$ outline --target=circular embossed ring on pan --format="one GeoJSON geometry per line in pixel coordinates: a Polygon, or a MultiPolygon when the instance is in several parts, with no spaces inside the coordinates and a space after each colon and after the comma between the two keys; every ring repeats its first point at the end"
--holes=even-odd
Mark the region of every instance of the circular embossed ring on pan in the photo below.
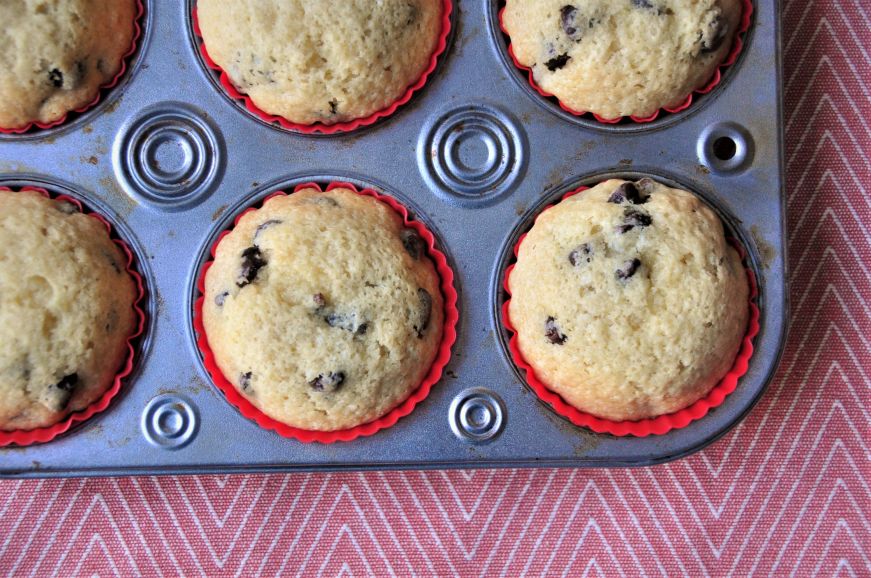
{"type": "Polygon", "coordinates": [[[148,404],[142,414],[141,423],[142,432],[147,441],[154,446],[165,449],[178,449],[190,442],[196,434],[198,427],[197,413],[189,401],[181,397],[167,394],[155,397],[148,404]]]}
{"type": "Polygon", "coordinates": [[[449,202],[469,207],[488,205],[505,192],[519,178],[525,166],[525,152],[522,134],[516,124],[507,114],[487,105],[475,104],[450,110],[426,125],[420,135],[418,150],[418,164],[427,183],[434,192],[449,202]]]}
{"type": "Polygon", "coordinates": [[[484,388],[474,388],[463,391],[452,400],[449,410],[449,424],[455,436],[462,440],[474,443],[483,443],[497,436],[502,430],[504,423],[504,405],[499,397],[493,392],[484,388]]]}
{"type": "Polygon", "coordinates": [[[223,168],[222,144],[216,131],[193,108],[177,103],[163,103],[144,111],[121,132],[115,142],[114,158],[116,173],[127,192],[142,202],[162,210],[175,211],[186,209],[204,199],[218,181],[223,168]]]}

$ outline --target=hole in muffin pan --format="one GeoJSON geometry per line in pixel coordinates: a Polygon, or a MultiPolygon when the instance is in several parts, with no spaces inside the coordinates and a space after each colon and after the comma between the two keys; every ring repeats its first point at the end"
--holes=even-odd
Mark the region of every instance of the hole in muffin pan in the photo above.
{"type": "Polygon", "coordinates": [[[720,80],[713,88],[704,93],[693,91],[691,105],[672,113],[660,107],[657,117],[653,120],[640,122],[625,116],[616,122],[604,122],[596,119],[592,113],[574,114],[561,106],[560,102],[556,97],[543,95],[530,83],[528,70],[517,66],[509,53],[510,38],[501,28],[501,14],[506,4],[505,0],[488,0],[487,13],[488,26],[493,46],[509,75],[521,89],[525,93],[543,108],[571,123],[587,128],[614,133],[635,133],[665,128],[676,124],[704,108],[718,96],[738,73],[752,41],[755,15],[757,11],[754,0],[748,0],[752,7],[749,26],[745,32],[741,34],[742,47],[733,64],[719,66],[720,80]]]}
{"type": "Polygon", "coordinates": [[[749,131],[739,124],[730,122],[713,124],[702,131],[697,144],[697,154],[701,163],[715,173],[727,174],[743,171],[752,164],[755,151],[754,141],[749,131]]]}
{"type": "Polygon", "coordinates": [[[444,40],[444,47],[438,55],[435,67],[425,75],[424,85],[412,89],[411,95],[404,95],[385,108],[365,117],[330,125],[315,123],[311,125],[299,125],[274,115],[270,115],[256,106],[245,93],[239,91],[240,98],[230,94],[222,82],[222,71],[216,69],[208,63],[203,51],[204,42],[197,30],[195,19],[197,0],[186,0],[183,5],[189,43],[201,71],[219,94],[241,113],[263,125],[282,132],[312,137],[338,137],[357,134],[368,129],[379,126],[402,114],[403,110],[414,107],[435,77],[445,66],[445,62],[451,52],[458,22],[459,8],[457,0],[442,0],[446,4],[452,5],[449,17],[450,28],[444,40]],[[275,120],[266,119],[272,116],[275,120]]]}
{"type": "MultiPolygon", "coordinates": [[[[255,190],[226,210],[220,219],[215,222],[196,254],[197,258],[188,277],[186,319],[191,350],[205,380],[221,394],[221,398],[242,418],[284,437],[306,442],[332,443],[338,441],[352,441],[358,437],[364,437],[392,428],[394,424],[380,425],[369,433],[356,433],[375,426],[410,402],[413,408],[426,398],[430,390],[443,380],[453,354],[453,349],[460,331],[461,317],[457,315],[460,299],[460,289],[455,262],[438,229],[415,203],[394,189],[376,181],[346,174],[325,176],[324,174],[283,177],[258,186],[255,190]],[[292,194],[298,185],[313,183],[325,191],[331,183],[349,183],[359,190],[370,189],[381,195],[392,198],[408,211],[408,221],[420,223],[434,238],[436,252],[443,256],[442,264],[451,270],[446,276],[436,257],[432,258],[440,279],[440,285],[445,301],[445,332],[432,368],[438,368],[439,379],[427,384],[429,377],[401,404],[386,414],[368,423],[333,432],[318,432],[298,429],[275,421],[265,415],[255,418],[245,415],[245,411],[227,398],[227,392],[215,381],[207,368],[207,361],[198,343],[200,335],[196,325],[195,314],[198,300],[203,296],[199,286],[207,264],[213,260],[211,251],[224,233],[232,229],[236,220],[249,209],[261,207],[267,198],[278,192],[292,194]],[[441,361],[446,346],[449,357],[441,361]],[[452,286],[453,295],[445,288],[447,283],[452,286]],[[281,429],[298,432],[292,435],[281,429]],[[261,423],[263,417],[268,424],[261,423]],[[353,437],[346,437],[354,432],[353,437]],[[424,392],[421,398],[419,392],[424,392]]],[[[400,415],[401,421],[414,419],[414,410],[400,415]]]]}
{"type": "MultiPolygon", "coordinates": [[[[704,188],[687,185],[677,179],[656,170],[626,171],[616,169],[571,178],[543,193],[540,198],[518,221],[503,242],[498,254],[491,285],[491,318],[503,358],[511,368],[521,384],[547,412],[576,430],[599,436],[610,436],[610,433],[596,433],[584,427],[573,424],[568,418],[560,414],[548,403],[540,398],[528,382],[525,370],[514,361],[509,345],[513,333],[505,326],[502,309],[511,296],[504,287],[506,270],[517,261],[513,251],[521,237],[529,232],[539,214],[546,208],[560,202],[565,194],[584,186],[591,187],[610,179],[622,179],[634,182],[645,177],[651,178],[671,188],[679,188],[693,193],[715,212],[722,222],[726,237],[734,239],[745,252],[743,263],[755,276],[757,292],[754,301],[760,311],[759,325],[764,328],[764,311],[761,305],[764,301],[764,287],[760,273],[762,260],[752,235],[741,226],[739,220],[733,216],[716,201],[716,195],[704,188]]],[[[704,420],[716,407],[699,420],[704,420]]],[[[752,339],[758,341],[759,335],[752,339]]]]}
{"type": "MultiPolygon", "coordinates": [[[[120,389],[112,398],[107,408],[82,421],[74,421],[70,428],[57,436],[59,438],[65,437],[98,419],[101,415],[112,411],[122,403],[129,390],[134,387],[140,371],[151,350],[153,330],[157,318],[155,301],[150,289],[157,286],[145,254],[132,232],[121,218],[101,201],[95,200],[94,196],[62,181],[38,175],[18,174],[14,175],[0,175],[0,186],[16,190],[27,187],[33,187],[46,190],[53,199],[62,196],[73,198],[82,205],[82,214],[96,213],[111,225],[110,239],[122,241],[130,251],[133,257],[130,269],[139,275],[141,279],[142,294],[136,305],[144,316],[141,332],[130,340],[133,351],[132,365],[129,372],[122,380],[120,389]]],[[[57,438],[53,438],[45,443],[49,443],[57,438]]]]}
{"type": "Polygon", "coordinates": [[[0,141],[9,141],[13,142],[32,141],[53,138],[79,129],[104,113],[111,112],[118,103],[121,96],[140,69],[152,35],[153,20],[151,16],[153,12],[152,0],[138,0],[142,10],[136,21],[139,28],[139,35],[135,42],[135,50],[124,59],[125,68],[115,82],[99,89],[99,102],[92,106],[87,106],[82,112],[72,111],[68,112],[64,121],[56,125],[45,128],[40,128],[34,124],[27,131],[19,133],[6,133],[0,132],[0,141]]]}
{"type": "Polygon", "coordinates": [[[713,151],[716,158],[722,161],[727,161],[731,159],[735,156],[737,146],[734,140],[729,137],[725,136],[717,139],[713,142],[713,151]]]}

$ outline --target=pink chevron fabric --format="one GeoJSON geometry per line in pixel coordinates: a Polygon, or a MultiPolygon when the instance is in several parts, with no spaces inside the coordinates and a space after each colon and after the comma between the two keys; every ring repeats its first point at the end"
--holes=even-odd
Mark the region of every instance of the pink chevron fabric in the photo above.
{"type": "Polygon", "coordinates": [[[0,482],[0,576],[237,576],[258,575],[359,576],[422,575],[492,577],[525,575],[584,576],[745,576],[790,575],[871,576],[871,450],[871,376],[871,266],[871,4],[863,0],[789,0],[784,3],[785,107],[792,325],[779,375],[750,417],[721,441],[688,459],[646,470],[530,470],[182,477],[0,482]]]}

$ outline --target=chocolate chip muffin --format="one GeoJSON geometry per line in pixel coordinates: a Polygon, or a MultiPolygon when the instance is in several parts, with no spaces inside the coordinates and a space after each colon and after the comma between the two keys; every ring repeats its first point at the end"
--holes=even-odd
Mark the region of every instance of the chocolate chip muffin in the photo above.
{"type": "Polygon", "coordinates": [[[258,210],[247,213],[218,245],[214,262],[206,274],[203,319],[208,343],[223,375],[262,412],[278,421],[307,430],[330,431],[349,428],[378,418],[403,401],[419,386],[434,361],[441,340],[444,312],[438,276],[423,240],[414,229],[405,228],[398,214],[380,201],[343,188],[324,193],[309,188],[287,196],[272,197],[258,210]]]}
{"type": "Polygon", "coordinates": [[[101,86],[111,81],[121,68],[123,56],[132,46],[137,5],[135,0],[59,0],[44,2],[9,0],[0,3],[0,46],[4,47],[0,53],[0,127],[11,129],[20,128],[32,122],[53,123],[70,111],[86,105],[96,98],[101,86]]]}
{"type": "Polygon", "coordinates": [[[369,116],[396,101],[425,71],[435,50],[441,30],[442,0],[380,0],[376,2],[319,2],[263,0],[199,0],[197,4],[199,25],[208,54],[227,74],[237,89],[249,96],[256,106],[266,112],[299,124],[332,124],[369,116]]]}
{"type": "Polygon", "coordinates": [[[723,225],[714,212],[691,193],[644,179],[636,183],[611,179],[563,201],[542,213],[520,246],[517,263],[509,278],[511,297],[509,313],[523,358],[532,366],[538,379],[570,404],[587,413],[611,420],[639,420],[678,411],[705,396],[732,367],[748,324],[749,292],[747,276],[738,253],[725,241],[723,225]]]}
{"type": "Polygon", "coordinates": [[[502,23],[510,38],[514,55],[521,64],[530,68],[539,87],[558,98],[568,108],[581,112],[591,112],[605,118],[627,116],[648,117],[660,108],[677,106],[694,90],[706,84],[728,53],[739,25],[742,6],[740,0],[587,0],[582,2],[569,0],[507,0],[502,23]]]}
{"type": "Polygon", "coordinates": [[[126,259],[99,221],[78,212],[68,203],[50,200],[34,192],[12,192],[0,190],[0,317],[0,430],[28,430],[54,424],[70,413],[90,406],[110,387],[128,351],[126,343],[134,328],[135,284],[126,270],[126,259]]]}

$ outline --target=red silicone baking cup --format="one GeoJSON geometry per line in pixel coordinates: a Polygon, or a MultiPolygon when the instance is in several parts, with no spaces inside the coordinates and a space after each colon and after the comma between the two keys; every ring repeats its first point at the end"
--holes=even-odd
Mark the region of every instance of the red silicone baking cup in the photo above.
{"type": "Polygon", "coordinates": [[[383,118],[390,116],[401,106],[407,103],[415,93],[423,87],[437,66],[438,59],[447,47],[447,41],[451,28],[451,15],[453,8],[453,0],[443,0],[442,29],[427,67],[417,81],[410,85],[400,97],[388,106],[368,116],[334,124],[326,124],[317,122],[310,124],[295,123],[281,116],[270,114],[258,107],[248,95],[238,90],[233,84],[227,73],[209,57],[199,26],[196,6],[192,11],[192,21],[194,34],[200,42],[200,51],[206,66],[219,73],[220,84],[232,99],[241,101],[247,110],[268,123],[277,123],[285,129],[306,134],[332,134],[348,132],[370,125],[383,118]]]}
{"type": "MultiPolygon", "coordinates": [[[[19,446],[26,446],[36,443],[45,443],[66,432],[74,425],[87,420],[96,414],[105,410],[120,391],[124,380],[132,371],[136,355],[135,340],[143,333],[146,317],[141,305],[145,292],[142,277],[134,268],[134,255],[129,246],[122,240],[112,236],[112,240],[127,258],[126,270],[133,280],[136,287],[136,296],[132,305],[135,313],[134,331],[127,339],[127,355],[113,381],[112,385],[94,403],[83,409],[72,413],[61,421],[53,425],[29,430],[0,431],[0,447],[15,444],[19,446]]],[[[86,212],[80,200],[64,195],[53,195],[43,188],[25,186],[18,190],[22,192],[31,191],[50,199],[66,202],[75,206],[79,212],[97,220],[104,226],[111,238],[113,228],[109,221],[98,213],[86,212]]],[[[0,191],[14,191],[7,187],[0,186],[0,191]]]]}
{"type": "MultiPolygon", "coordinates": [[[[318,442],[327,444],[339,441],[351,441],[359,437],[369,436],[392,426],[401,418],[411,413],[417,404],[427,397],[433,385],[440,380],[444,368],[450,360],[452,346],[456,339],[456,325],[458,321],[457,294],[453,284],[454,274],[444,254],[436,248],[434,235],[419,221],[411,220],[407,209],[394,198],[367,188],[359,191],[354,184],[343,182],[332,182],[323,190],[319,184],[310,182],[298,185],[293,189],[294,193],[303,189],[312,188],[322,192],[340,188],[350,189],[360,195],[373,197],[390,207],[402,217],[405,226],[414,229],[427,243],[429,255],[433,260],[440,278],[444,302],[444,322],[442,339],[436,356],[427,374],[419,386],[407,399],[378,419],[352,428],[332,431],[319,431],[296,428],[271,418],[256,407],[229,382],[219,368],[209,344],[203,322],[203,305],[205,289],[205,276],[213,261],[205,262],[197,282],[199,294],[194,306],[194,327],[197,334],[197,345],[202,355],[204,364],[214,383],[223,393],[228,401],[246,417],[265,429],[273,431],[284,437],[291,438],[307,443],[318,442]]],[[[231,231],[225,229],[212,246],[210,252],[213,259],[220,241],[231,231]]],[[[243,215],[258,209],[252,206],[237,216],[233,224],[234,228],[243,215]]],[[[282,190],[265,197],[264,202],[274,197],[288,194],[282,190]]]]}
{"type": "MultiPolygon", "coordinates": [[[[118,72],[109,82],[102,85],[98,88],[97,94],[93,100],[87,104],[70,112],[79,113],[83,113],[97,105],[101,100],[104,94],[109,90],[116,86],[125,73],[128,67],[128,60],[136,51],[141,32],[140,21],[144,14],[144,6],[141,0],[137,0],[137,12],[134,21],[134,28],[131,45],[127,52],[122,57],[121,67],[118,72]]],[[[69,116],[69,112],[58,119],[49,123],[36,122],[31,122],[21,127],[15,128],[4,128],[0,127],[0,133],[7,134],[21,134],[30,131],[35,127],[41,129],[48,129],[62,124],[66,122],[69,116]]]]}
{"type": "Polygon", "coordinates": [[[508,53],[515,66],[527,72],[528,76],[528,81],[532,88],[542,96],[549,99],[554,98],[561,108],[572,115],[579,116],[591,114],[597,121],[608,124],[615,124],[627,118],[637,123],[646,123],[655,120],[663,110],[669,113],[676,113],[686,109],[692,104],[695,94],[706,94],[713,90],[722,80],[722,70],[734,64],[743,47],[742,37],[749,28],[753,11],[753,5],[751,0],[742,0],[742,14],[740,19],[738,31],[735,35],[732,48],[725,58],[716,68],[710,80],[703,86],[694,90],[679,104],[673,107],[662,107],[649,116],[643,117],[632,115],[627,117],[605,118],[595,113],[574,110],[567,106],[555,96],[539,87],[535,81],[531,67],[521,64],[515,56],[510,40],[510,36],[504,25],[503,16],[505,9],[504,5],[500,10],[499,15],[500,29],[509,40],[507,45],[508,53]]]}
{"type": "MultiPolygon", "coordinates": [[[[672,413],[635,421],[614,421],[598,417],[580,410],[568,403],[558,394],[550,389],[537,377],[533,368],[523,357],[519,347],[517,332],[510,321],[509,311],[510,297],[502,306],[502,320],[505,327],[510,333],[509,350],[516,365],[525,371],[527,383],[540,399],[552,407],[555,412],[575,425],[588,428],[598,433],[605,433],[617,436],[629,436],[644,437],[652,434],[661,435],[675,429],[679,429],[703,417],[712,409],[721,405],[726,397],[736,389],[739,380],[747,371],[754,348],[752,340],[759,333],[759,309],[755,301],[758,293],[755,275],[750,267],[745,266],[750,290],[748,325],[747,330],[732,368],[706,396],[687,407],[672,413]]],[[[504,289],[510,295],[509,279],[514,266],[513,262],[506,270],[503,282],[504,289]]],[[[729,242],[737,249],[743,261],[746,255],[742,246],[734,238],[728,238],[729,242]]],[[[562,201],[589,188],[583,186],[564,194],[562,201]]],[[[522,234],[514,247],[515,260],[526,234],[522,234]]],[[[549,205],[542,213],[553,206],[549,205]]]]}

